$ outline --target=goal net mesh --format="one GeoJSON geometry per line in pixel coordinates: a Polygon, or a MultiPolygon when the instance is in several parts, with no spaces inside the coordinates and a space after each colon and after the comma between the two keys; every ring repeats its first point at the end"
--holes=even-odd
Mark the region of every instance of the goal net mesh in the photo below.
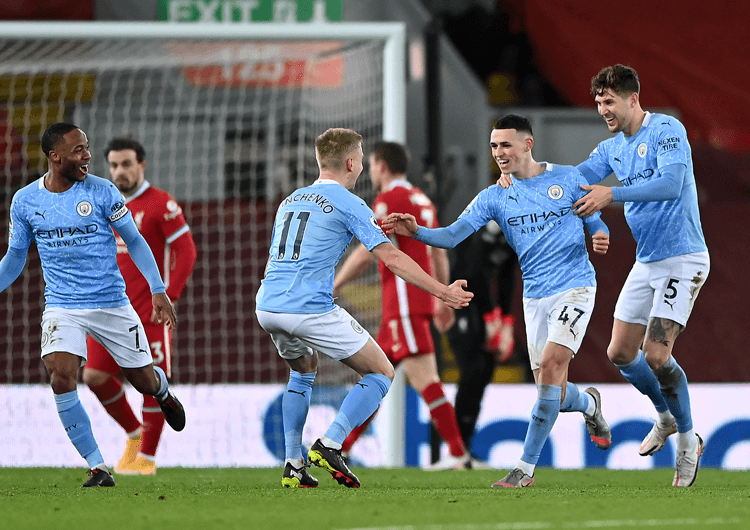
{"type": "MultiPolygon", "coordinates": [[[[48,125],[60,121],[72,122],[87,133],[92,154],[91,173],[109,179],[103,151],[110,138],[129,135],[143,144],[147,154],[146,178],[151,184],[172,194],[183,208],[198,249],[198,261],[184,294],[176,304],[179,321],[174,344],[173,381],[179,383],[270,383],[287,381],[288,370],[254,316],[255,297],[267,258],[273,216],[279,201],[295,188],[312,182],[317,176],[313,139],[329,127],[350,127],[364,136],[365,149],[383,134],[383,42],[379,40],[348,41],[238,40],[95,39],[73,38],[66,40],[0,39],[0,147],[1,157],[0,236],[6,249],[9,208],[14,192],[46,173],[46,160],[40,149],[40,135],[48,125]]],[[[0,383],[39,383],[48,380],[40,359],[40,317],[44,305],[42,273],[36,249],[32,244],[25,270],[0,301],[0,383]]],[[[349,291],[350,309],[371,333],[377,332],[379,313],[377,273],[374,267],[349,291]]],[[[352,382],[353,371],[323,358],[316,382],[333,385],[352,382]]],[[[364,174],[354,191],[370,204],[374,193],[364,174]]]]}

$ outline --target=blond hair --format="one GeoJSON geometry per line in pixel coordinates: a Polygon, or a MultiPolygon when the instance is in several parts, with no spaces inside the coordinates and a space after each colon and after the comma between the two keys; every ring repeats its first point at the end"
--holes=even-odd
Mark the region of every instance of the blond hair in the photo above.
{"type": "Polygon", "coordinates": [[[315,146],[320,168],[335,171],[340,171],[344,169],[347,155],[357,148],[364,138],[358,133],[350,129],[340,128],[330,128],[316,138],[315,146]]]}

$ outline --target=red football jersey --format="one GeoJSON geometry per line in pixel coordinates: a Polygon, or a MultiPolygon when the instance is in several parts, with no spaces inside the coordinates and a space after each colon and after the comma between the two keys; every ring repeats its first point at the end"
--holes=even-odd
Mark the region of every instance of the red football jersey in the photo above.
{"type": "MultiPolygon", "coordinates": [[[[434,300],[432,295],[406,282],[391,271],[379,260],[379,268],[382,285],[382,306],[383,322],[406,315],[434,315],[434,300]]],[[[418,188],[403,180],[398,180],[391,183],[390,188],[377,196],[373,205],[373,210],[380,224],[391,213],[408,213],[414,215],[419,225],[429,228],[437,228],[437,212],[431,200],[418,188]]],[[[429,274],[433,276],[433,268],[429,250],[426,245],[412,238],[392,234],[390,237],[395,246],[409,256],[423,269],[429,274]]]]}
{"type": "MultiPolygon", "coordinates": [[[[184,288],[195,264],[194,253],[187,259],[174,260],[173,255],[170,251],[171,244],[180,237],[190,238],[190,244],[195,247],[180,205],[167,192],[150,186],[145,180],[143,185],[132,195],[126,199],[126,204],[133,216],[136,226],[145,239],[153,253],[168,294],[172,300],[176,300],[184,288]]],[[[126,284],[126,291],[131,303],[143,322],[148,323],[152,312],[152,300],[150,288],[145,278],[133,261],[122,238],[116,234],[118,249],[118,264],[126,284]]]]}

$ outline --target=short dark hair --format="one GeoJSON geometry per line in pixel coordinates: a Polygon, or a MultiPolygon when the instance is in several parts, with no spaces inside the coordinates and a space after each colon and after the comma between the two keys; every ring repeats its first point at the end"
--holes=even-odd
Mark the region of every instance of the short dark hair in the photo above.
{"type": "Polygon", "coordinates": [[[620,64],[603,68],[591,79],[591,94],[594,96],[601,95],[605,90],[609,89],[621,96],[628,96],[633,93],[640,93],[640,85],[637,72],[632,68],[628,66],[620,64]]]}
{"type": "Polygon", "coordinates": [[[526,132],[533,137],[533,132],[531,124],[529,120],[522,116],[510,114],[501,118],[494,123],[493,129],[497,130],[504,129],[515,129],[520,132],[526,132]]]}
{"type": "Polygon", "coordinates": [[[362,142],[363,138],[360,134],[350,129],[340,128],[330,128],[316,138],[315,147],[318,154],[321,169],[327,169],[338,171],[343,169],[346,157],[354,149],[362,142]]]}
{"type": "Polygon", "coordinates": [[[385,162],[391,172],[395,174],[405,174],[407,170],[409,162],[409,154],[405,147],[395,142],[379,141],[372,146],[371,154],[376,160],[385,162]]]}
{"type": "Polygon", "coordinates": [[[66,134],[73,130],[79,129],[77,126],[69,123],[59,122],[48,127],[44,132],[41,138],[41,144],[42,150],[47,157],[49,156],[50,152],[56,148],[66,134]]]}
{"type": "Polygon", "coordinates": [[[144,147],[137,141],[129,137],[118,137],[110,140],[104,151],[105,160],[106,159],[110,151],[133,150],[136,155],[137,162],[143,162],[146,158],[146,153],[144,147]]]}

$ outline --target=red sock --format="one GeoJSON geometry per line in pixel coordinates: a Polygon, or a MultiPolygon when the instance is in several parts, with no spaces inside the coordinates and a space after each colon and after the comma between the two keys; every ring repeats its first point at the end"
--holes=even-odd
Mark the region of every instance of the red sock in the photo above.
{"type": "Polygon", "coordinates": [[[125,392],[121,382],[115,377],[109,377],[104,383],[94,386],[90,386],[91,391],[95,394],[106,410],[115,421],[129,434],[137,430],[141,425],[140,421],[136,418],[127,400],[125,392]]]}
{"type": "Polygon", "coordinates": [[[364,423],[359,426],[354,428],[349,435],[345,440],[342,445],[342,452],[347,452],[351,450],[351,448],[370,424],[376,415],[378,408],[364,423]]]}
{"type": "Polygon", "coordinates": [[[157,450],[165,422],[164,416],[155,398],[152,396],[145,395],[143,403],[143,426],[140,453],[153,459],[157,450]]]}
{"type": "Polygon", "coordinates": [[[441,382],[436,382],[426,387],[422,392],[422,396],[429,408],[432,419],[438,432],[448,445],[452,456],[461,456],[465,454],[465,449],[458,426],[453,406],[445,397],[441,382]]]}

